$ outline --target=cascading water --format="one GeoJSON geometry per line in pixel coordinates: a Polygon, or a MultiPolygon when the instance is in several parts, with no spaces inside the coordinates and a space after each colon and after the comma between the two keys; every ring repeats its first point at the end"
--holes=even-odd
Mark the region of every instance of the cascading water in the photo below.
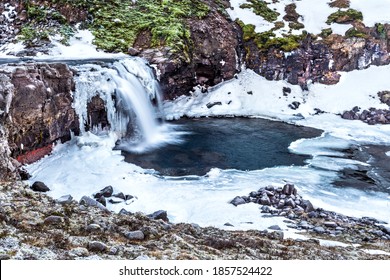
{"type": "Polygon", "coordinates": [[[77,71],[76,84],[76,90],[74,96],[74,107],[79,116],[80,127],[82,132],[85,132],[85,125],[88,121],[87,105],[94,96],[99,96],[104,102],[106,108],[108,121],[110,124],[110,131],[116,134],[117,138],[121,138],[117,147],[122,150],[137,152],[142,152],[169,143],[180,141],[178,133],[174,131],[173,126],[158,121],[158,118],[163,118],[163,113],[160,106],[153,106],[152,101],[155,99],[157,104],[161,103],[161,97],[157,82],[150,68],[142,59],[136,58],[125,58],[109,65],[103,66],[95,64],[86,64],[75,66],[77,71]]]}

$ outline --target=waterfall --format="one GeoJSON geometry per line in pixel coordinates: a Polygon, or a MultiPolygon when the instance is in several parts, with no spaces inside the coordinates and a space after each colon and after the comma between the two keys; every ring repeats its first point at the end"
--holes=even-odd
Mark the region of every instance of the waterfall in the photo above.
{"type": "MultiPolygon", "coordinates": [[[[123,150],[136,152],[140,152],[169,143],[178,141],[177,135],[172,128],[173,127],[157,120],[164,117],[161,107],[161,96],[158,84],[154,77],[152,70],[143,59],[130,57],[107,64],[86,64],[74,66],[77,73],[75,78],[76,88],[74,95],[74,107],[79,118],[81,132],[85,134],[85,126],[88,122],[88,115],[87,106],[94,96],[98,96],[103,100],[107,113],[107,118],[110,125],[110,132],[114,132],[120,140],[117,147],[123,150]],[[154,100],[157,105],[157,106],[152,105],[154,100]]],[[[97,129],[97,132],[102,132],[102,129],[97,129]]]]}

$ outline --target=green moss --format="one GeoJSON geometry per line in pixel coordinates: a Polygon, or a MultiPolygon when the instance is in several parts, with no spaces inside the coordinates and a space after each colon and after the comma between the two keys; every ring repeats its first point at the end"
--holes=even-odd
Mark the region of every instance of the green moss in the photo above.
{"type": "Polygon", "coordinates": [[[367,38],[368,36],[367,34],[362,31],[355,28],[356,27],[351,27],[353,28],[348,29],[345,34],[346,37],[349,38],[353,37],[362,38],[367,38]]]}
{"type": "Polygon", "coordinates": [[[23,26],[20,33],[22,41],[24,41],[27,46],[33,46],[36,39],[37,40],[48,40],[49,38],[49,33],[47,30],[43,29],[36,28],[36,27],[30,24],[23,26]]]}
{"type": "Polygon", "coordinates": [[[376,23],[375,26],[377,32],[380,38],[385,39],[386,37],[386,32],[384,24],[378,23],[376,23]]]}
{"type": "Polygon", "coordinates": [[[327,24],[336,23],[349,23],[358,20],[362,21],[363,20],[363,16],[361,12],[353,9],[349,9],[345,11],[342,11],[340,10],[330,15],[329,16],[326,22],[327,24]]]}
{"type": "Polygon", "coordinates": [[[322,29],[321,33],[318,35],[321,36],[323,38],[325,38],[332,34],[333,32],[331,28],[325,28],[327,29],[322,29]]]}
{"type": "Polygon", "coordinates": [[[264,18],[266,20],[270,22],[277,20],[277,18],[281,14],[273,10],[268,7],[266,2],[261,0],[248,0],[249,3],[241,4],[239,8],[243,8],[252,9],[255,14],[260,16],[264,18]]]}
{"type": "Polygon", "coordinates": [[[277,30],[283,28],[285,25],[286,24],[282,21],[278,21],[274,23],[274,28],[273,26],[272,30],[277,30]]]}
{"type": "Polygon", "coordinates": [[[260,50],[265,51],[271,48],[274,48],[289,52],[298,48],[302,39],[308,34],[304,31],[302,35],[286,35],[283,37],[276,37],[272,30],[260,33],[255,33],[255,26],[251,24],[245,24],[240,20],[235,21],[240,25],[243,31],[243,37],[244,41],[253,41],[257,46],[260,50]]]}
{"type": "Polygon", "coordinates": [[[209,12],[208,6],[199,0],[139,0],[134,3],[128,0],[113,0],[109,1],[97,0],[77,0],[73,1],[69,0],[54,0],[58,3],[71,5],[75,7],[85,9],[93,18],[92,23],[88,26],[92,31],[95,37],[95,44],[101,49],[114,52],[117,51],[127,51],[128,48],[133,45],[139,34],[146,31],[150,33],[152,38],[151,47],[166,46],[170,47],[175,51],[186,51],[191,44],[190,31],[186,23],[186,19],[191,18],[204,18],[209,12]]]}
{"type": "Polygon", "coordinates": [[[304,24],[297,22],[290,22],[289,25],[290,28],[293,29],[297,30],[302,29],[305,27],[304,24]]]}

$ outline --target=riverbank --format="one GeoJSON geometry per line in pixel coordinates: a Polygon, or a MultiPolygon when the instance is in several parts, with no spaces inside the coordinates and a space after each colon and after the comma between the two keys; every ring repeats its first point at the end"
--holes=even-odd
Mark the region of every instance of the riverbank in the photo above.
{"type": "Polygon", "coordinates": [[[2,223],[0,245],[0,259],[7,259],[238,259],[242,260],[247,259],[390,259],[390,241],[379,239],[357,245],[341,237],[335,242],[322,242],[308,234],[309,240],[283,239],[280,231],[227,231],[211,227],[202,228],[194,224],[175,224],[150,218],[140,213],[131,214],[124,212],[117,214],[105,211],[95,207],[87,207],[80,205],[75,201],[61,203],[44,194],[35,192],[21,182],[1,183],[0,192],[0,219],[2,223]]]}

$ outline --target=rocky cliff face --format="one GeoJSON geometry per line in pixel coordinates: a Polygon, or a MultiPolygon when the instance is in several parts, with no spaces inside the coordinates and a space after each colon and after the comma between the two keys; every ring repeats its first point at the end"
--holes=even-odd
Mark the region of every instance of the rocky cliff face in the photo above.
{"type": "Polygon", "coordinates": [[[3,100],[1,122],[7,138],[12,157],[17,158],[20,162],[25,163],[31,162],[49,152],[53,143],[58,140],[70,140],[71,132],[78,133],[78,120],[72,105],[72,90],[74,89],[73,74],[66,64],[57,64],[37,64],[11,65],[5,66],[1,72],[2,78],[0,81],[0,100],[3,100]]]}
{"type": "Polygon", "coordinates": [[[196,86],[201,86],[205,89],[210,86],[213,86],[225,80],[232,79],[236,73],[240,70],[241,64],[241,31],[239,26],[233,22],[225,15],[221,13],[220,6],[217,6],[213,1],[209,1],[210,11],[208,15],[200,20],[196,18],[188,18],[185,23],[189,26],[190,34],[190,41],[189,48],[186,53],[172,53],[170,48],[151,48],[151,37],[144,33],[140,33],[134,45],[130,50],[130,53],[138,55],[144,58],[157,68],[161,85],[166,98],[172,99],[183,94],[187,94],[196,86]]]}
{"type": "Polygon", "coordinates": [[[366,35],[362,37],[347,37],[339,35],[331,35],[326,38],[320,40],[309,34],[303,37],[299,42],[299,46],[295,49],[288,52],[276,47],[272,47],[268,49],[260,49],[254,41],[250,39],[244,42],[244,47],[246,51],[245,60],[247,67],[270,80],[280,80],[284,79],[293,84],[299,84],[305,89],[309,80],[316,82],[327,84],[334,84],[338,82],[340,77],[337,71],[351,71],[357,69],[363,69],[372,65],[385,65],[390,63],[389,47],[390,25],[385,24],[380,32],[375,27],[371,28],[365,28],[366,35]]]}

